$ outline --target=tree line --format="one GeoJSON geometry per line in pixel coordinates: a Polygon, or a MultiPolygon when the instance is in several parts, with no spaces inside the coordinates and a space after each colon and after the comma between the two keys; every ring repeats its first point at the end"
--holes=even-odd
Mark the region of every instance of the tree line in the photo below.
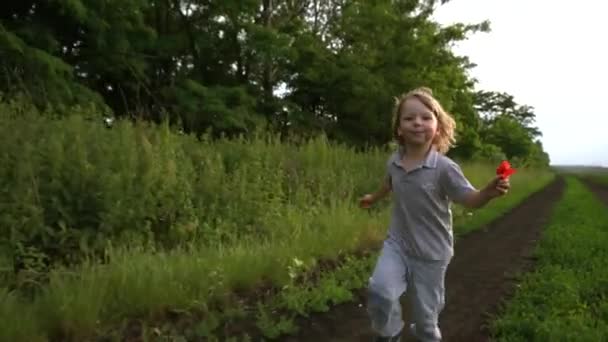
{"type": "Polygon", "coordinates": [[[534,107],[516,103],[513,96],[504,92],[476,89],[476,81],[468,73],[475,65],[465,56],[456,55],[451,48],[454,43],[466,39],[469,35],[490,30],[489,22],[443,26],[432,20],[433,12],[446,0],[24,0],[4,0],[0,6],[0,92],[4,100],[20,95],[42,108],[51,108],[56,114],[76,105],[94,105],[110,115],[156,121],[168,120],[189,133],[199,134],[208,131],[225,135],[246,134],[260,129],[279,133],[283,136],[311,136],[322,132],[333,140],[360,147],[384,145],[390,140],[391,110],[395,96],[417,86],[429,86],[458,122],[458,146],[449,154],[460,159],[513,159],[525,164],[546,165],[550,162],[539,140],[541,133],[535,125],[534,107]]]}

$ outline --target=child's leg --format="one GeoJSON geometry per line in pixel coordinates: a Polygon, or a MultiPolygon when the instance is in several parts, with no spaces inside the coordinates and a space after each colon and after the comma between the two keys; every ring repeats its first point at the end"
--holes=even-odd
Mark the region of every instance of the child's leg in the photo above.
{"type": "Polygon", "coordinates": [[[444,280],[449,261],[428,261],[414,260],[408,259],[411,270],[411,278],[410,283],[414,292],[414,296],[412,296],[412,319],[414,323],[413,329],[416,336],[423,341],[440,341],[442,337],[438,324],[439,313],[443,310],[445,302],[445,293],[444,280]]]}
{"type": "Polygon", "coordinates": [[[404,323],[402,317],[401,304],[399,299],[406,289],[407,286],[406,281],[407,268],[403,257],[399,252],[399,248],[397,244],[389,240],[386,240],[369,283],[368,292],[368,313],[372,323],[372,327],[379,336],[391,337],[397,335],[403,329],[404,323]]]}

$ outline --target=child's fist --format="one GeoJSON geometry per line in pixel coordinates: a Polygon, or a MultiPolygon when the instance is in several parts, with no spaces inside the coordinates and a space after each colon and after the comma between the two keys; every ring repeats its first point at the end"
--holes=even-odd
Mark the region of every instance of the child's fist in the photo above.
{"type": "Polygon", "coordinates": [[[506,194],[510,189],[510,183],[509,178],[504,178],[501,174],[492,180],[486,187],[485,190],[491,199],[492,198],[498,197],[506,194]]]}
{"type": "Polygon", "coordinates": [[[502,195],[506,194],[509,190],[510,189],[510,185],[509,178],[499,177],[497,182],[496,183],[496,190],[502,195]]]}

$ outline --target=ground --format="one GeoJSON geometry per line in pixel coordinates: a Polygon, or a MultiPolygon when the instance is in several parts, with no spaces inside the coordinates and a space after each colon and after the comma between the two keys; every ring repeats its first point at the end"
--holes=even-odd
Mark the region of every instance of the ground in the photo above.
{"type": "Polygon", "coordinates": [[[608,187],[607,185],[599,184],[587,179],[583,179],[584,182],[597,197],[601,200],[607,205],[608,205],[608,187]]]}
{"type": "MultiPolygon", "coordinates": [[[[533,265],[532,253],[541,233],[549,218],[554,205],[561,196],[564,186],[564,180],[560,177],[544,189],[533,195],[508,213],[481,229],[471,233],[456,242],[455,253],[446,276],[446,306],[440,317],[440,324],[445,341],[487,341],[488,335],[485,325],[488,320],[500,307],[500,303],[508,297],[516,287],[518,274],[529,270],[533,265]]],[[[356,301],[335,307],[329,313],[317,315],[300,322],[300,333],[296,336],[287,337],[281,340],[288,342],[326,341],[344,342],[371,341],[373,337],[365,311],[365,293],[362,289],[357,295],[356,301]]],[[[407,299],[404,295],[404,316],[407,322],[407,299]]],[[[608,189],[604,194],[608,201],[608,189]]]]}

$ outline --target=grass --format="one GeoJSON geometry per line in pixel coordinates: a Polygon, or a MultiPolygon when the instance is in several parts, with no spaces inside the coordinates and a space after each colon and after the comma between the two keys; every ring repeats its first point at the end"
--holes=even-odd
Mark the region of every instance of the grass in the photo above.
{"type": "MultiPolygon", "coordinates": [[[[459,206],[455,206],[455,232],[456,238],[462,237],[471,231],[476,229],[505,214],[510,210],[529,196],[543,188],[554,179],[555,175],[549,172],[530,172],[530,170],[521,170],[511,177],[510,181],[513,189],[505,196],[489,203],[483,208],[472,211],[466,210],[459,206]]],[[[484,186],[486,181],[492,178],[494,170],[487,165],[479,164],[465,164],[462,171],[470,178],[472,183],[478,188],[484,186]]]]}
{"type": "Polygon", "coordinates": [[[536,253],[538,257],[537,270],[524,277],[515,295],[505,306],[504,310],[492,325],[492,333],[495,341],[599,341],[608,338],[608,275],[607,267],[608,253],[608,210],[578,179],[569,176],[565,194],[557,206],[536,253]]]}
{"type": "Polygon", "coordinates": [[[553,168],[559,173],[576,176],[577,177],[595,182],[601,184],[608,185],[608,168],[604,167],[590,167],[592,166],[584,167],[583,166],[577,167],[572,167],[563,166],[553,168]]]}
{"type": "MultiPolygon", "coordinates": [[[[369,211],[357,208],[357,198],[366,192],[374,191],[380,183],[388,152],[382,148],[360,153],[346,147],[332,144],[322,137],[294,144],[282,142],[274,137],[261,136],[250,139],[221,139],[213,141],[176,133],[166,126],[157,127],[120,121],[109,129],[78,114],[54,121],[39,115],[18,114],[0,122],[0,235],[0,340],[23,341],[78,340],[119,326],[132,317],[150,321],[163,316],[169,310],[198,311],[202,317],[218,319],[219,306],[235,302],[235,294],[250,298],[261,288],[281,289],[293,283],[294,262],[299,265],[295,272],[314,269],[319,263],[338,260],[359,251],[374,248],[384,238],[388,221],[388,200],[369,211]],[[25,284],[39,290],[33,298],[28,298],[8,289],[25,284]],[[49,270],[38,268],[51,258],[78,262],[70,267],[53,265],[49,270]],[[14,262],[19,257],[28,262],[28,270],[11,279],[14,262]],[[91,257],[104,252],[104,264],[91,257]]],[[[553,179],[553,174],[546,170],[523,169],[512,178],[513,190],[510,194],[473,213],[454,207],[456,235],[461,235],[482,225],[502,214],[553,179]]],[[[481,187],[494,176],[495,165],[464,163],[463,171],[475,186],[481,187]]],[[[0,108],[1,113],[24,112],[23,108],[0,108]]],[[[319,290],[313,294],[322,298],[331,290],[319,290]]]]}
{"type": "MultiPolygon", "coordinates": [[[[284,227],[292,232],[290,238],[285,238],[285,233],[279,234],[280,238],[255,241],[247,239],[233,245],[214,248],[185,248],[153,253],[145,250],[114,250],[109,264],[87,263],[75,269],[62,269],[51,272],[51,281],[42,294],[30,302],[18,301],[12,294],[4,292],[2,301],[7,302],[0,323],[0,338],[10,340],[43,340],[47,336],[67,336],[74,340],[93,334],[100,326],[116,324],[128,317],[151,318],[169,308],[207,310],[212,314],[216,307],[235,290],[251,290],[268,283],[279,288],[290,282],[290,265],[297,259],[310,268],[319,260],[335,259],[339,256],[377,244],[384,236],[388,217],[386,208],[376,213],[358,209],[354,201],[343,201],[327,207],[317,208],[307,229],[297,229],[297,222],[292,222],[296,227],[284,227]],[[10,324],[19,322],[21,329],[9,329],[10,324]]],[[[525,171],[512,178],[513,190],[510,195],[469,216],[461,210],[456,216],[456,231],[462,234],[479,227],[508,210],[531,193],[539,189],[552,179],[552,175],[525,171]]],[[[464,172],[479,186],[492,173],[479,165],[464,165],[464,172]]]]}
{"type": "Polygon", "coordinates": [[[589,178],[594,181],[600,184],[608,185],[608,170],[607,172],[590,175],[589,178]]]}

